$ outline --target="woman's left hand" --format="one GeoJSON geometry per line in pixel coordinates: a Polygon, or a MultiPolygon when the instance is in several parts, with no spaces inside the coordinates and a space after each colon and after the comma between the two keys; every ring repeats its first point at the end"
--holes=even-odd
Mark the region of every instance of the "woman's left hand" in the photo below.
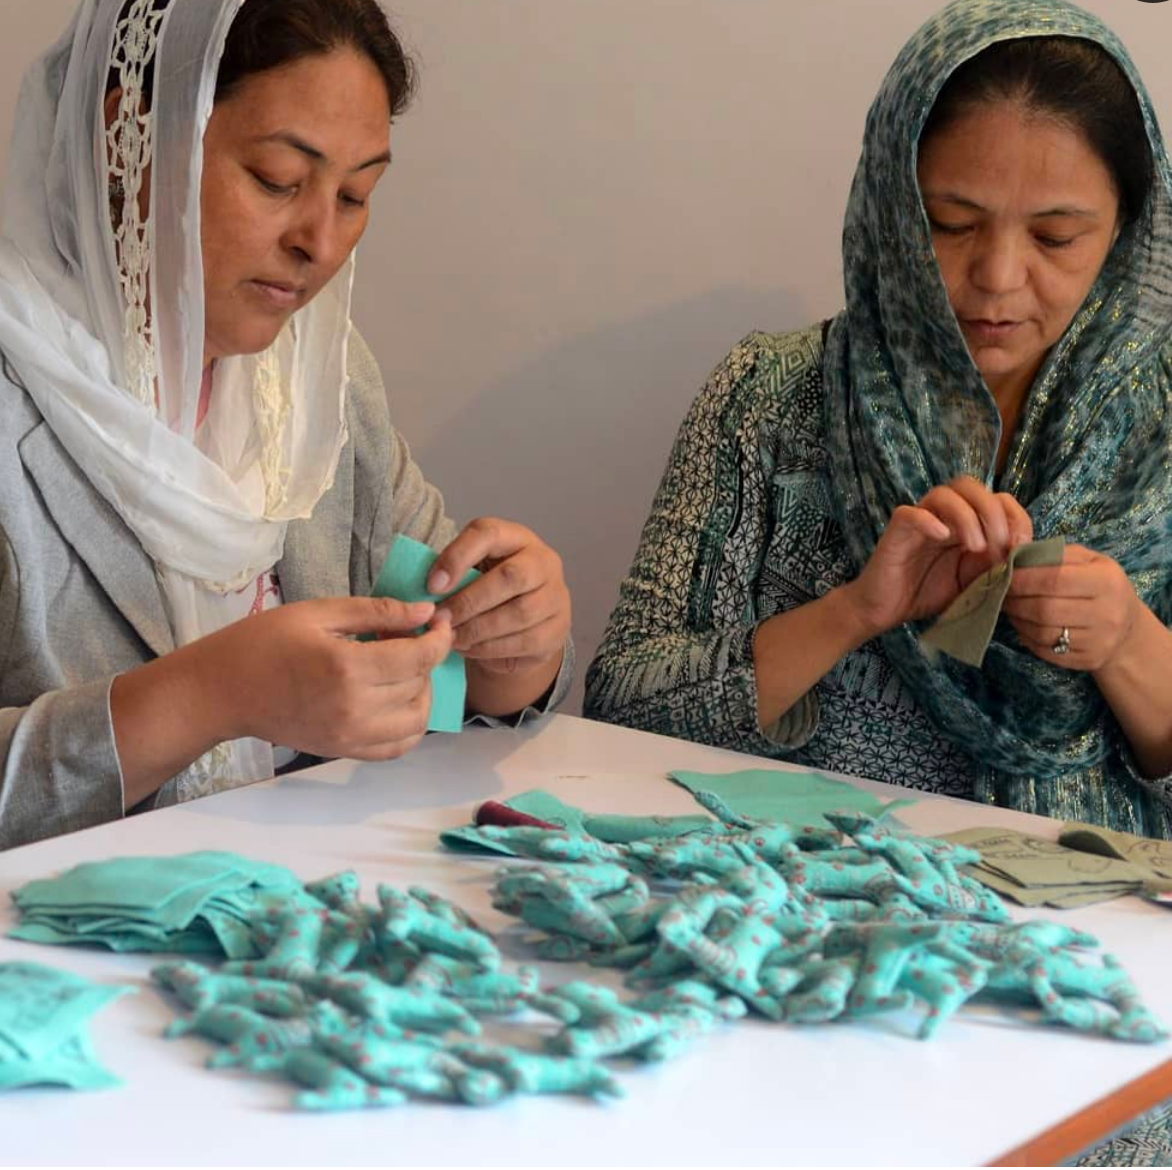
{"type": "Polygon", "coordinates": [[[496,518],[482,518],[472,521],[439,556],[428,579],[428,589],[435,593],[445,593],[473,567],[480,569],[484,575],[440,604],[450,613],[454,630],[454,648],[486,671],[508,675],[526,671],[562,655],[571,624],[571,603],[560,557],[532,531],[519,524],[496,518]]]}
{"type": "Polygon", "coordinates": [[[1016,569],[1003,609],[1022,640],[1041,659],[1071,670],[1096,671],[1112,663],[1130,637],[1144,606],[1122,568],[1114,560],[1079,545],[1067,545],[1062,565],[1016,569]],[[1064,630],[1069,648],[1063,653],[1054,649],[1063,643],[1064,630]]]}

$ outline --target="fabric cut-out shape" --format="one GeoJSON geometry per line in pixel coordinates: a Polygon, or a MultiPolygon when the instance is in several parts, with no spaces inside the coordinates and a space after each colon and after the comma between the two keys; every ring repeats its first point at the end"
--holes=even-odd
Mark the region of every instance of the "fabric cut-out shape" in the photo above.
{"type": "Polygon", "coordinates": [[[865,790],[845,781],[832,778],[817,771],[769,769],[744,769],[728,773],[708,773],[680,770],[670,771],[669,777],[691,792],[703,803],[702,794],[712,794],[735,815],[755,821],[782,822],[803,826],[822,826],[828,824],[825,814],[834,811],[860,812],[877,817],[915,802],[911,799],[885,802],[865,790]]]}
{"type": "Polygon", "coordinates": [[[564,1093],[590,1096],[595,1098],[624,1096],[624,1092],[609,1070],[599,1063],[584,1059],[561,1057],[481,1044],[459,1043],[451,1050],[466,1063],[494,1072],[505,1080],[514,1092],[529,1094],[564,1093]]]}
{"type": "Polygon", "coordinates": [[[1150,893],[1172,892],[1172,841],[1147,838],[1076,822],[1067,822],[1062,827],[1058,840],[1060,845],[1083,852],[1100,854],[1126,861],[1144,874],[1144,891],[1150,893]]]}
{"type": "MultiPolygon", "coordinates": [[[[403,602],[442,601],[478,579],[481,573],[470,569],[454,588],[442,594],[433,594],[427,590],[427,579],[439,554],[428,546],[400,534],[396,536],[372,591],[373,597],[391,597],[403,602]]],[[[428,725],[430,731],[457,733],[462,730],[465,716],[466,688],[466,671],[464,657],[453,650],[432,673],[432,704],[428,725]]]]}
{"type": "Polygon", "coordinates": [[[76,975],[37,963],[19,961],[0,963],[0,1091],[34,1085],[55,1085],[78,1089],[95,1089],[115,1086],[123,1083],[98,1062],[87,1031],[91,1017],[113,1000],[134,990],[130,987],[97,984],[76,975]]]}
{"type": "Polygon", "coordinates": [[[991,568],[973,580],[920,637],[920,643],[930,659],[941,652],[974,667],[981,668],[1012,580],[1014,569],[1058,565],[1064,560],[1065,543],[1063,536],[1019,545],[1011,551],[1007,561],[991,568]]]}
{"type": "Polygon", "coordinates": [[[271,1016],[292,1016],[302,1014],[308,1005],[304,991],[298,985],[277,979],[267,979],[218,971],[190,962],[161,964],[152,969],[151,976],[154,981],[173,993],[190,1009],[198,1011],[220,1003],[250,1008],[271,1016]]]}

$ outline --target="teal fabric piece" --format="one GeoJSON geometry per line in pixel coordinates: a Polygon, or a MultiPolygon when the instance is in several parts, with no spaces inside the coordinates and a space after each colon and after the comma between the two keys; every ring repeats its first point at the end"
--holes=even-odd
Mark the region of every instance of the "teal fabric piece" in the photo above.
{"type": "Polygon", "coordinates": [[[612,814],[586,815],[584,822],[585,831],[600,840],[611,843],[629,843],[654,838],[675,837],[702,830],[713,828],[715,823],[712,817],[704,815],[666,816],[632,816],[612,814]]]}
{"type": "Polygon", "coordinates": [[[8,933],[13,937],[37,943],[102,945],[116,951],[134,951],[224,954],[231,958],[250,958],[256,952],[248,925],[250,918],[291,899],[307,899],[297,876],[284,867],[255,862],[229,852],[208,851],[170,857],[134,857],[82,864],[56,877],[29,882],[11,895],[23,914],[21,923],[8,933]]]}
{"type": "MultiPolygon", "coordinates": [[[[713,827],[713,818],[703,815],[681,816],[629,816],[613,814],[592,814],[566,803],[547,791],[538,789],[522,793],[505,802],[509,807],[575,834],[587,834],[604,842],[625,843],[655,837],[670,837],[713,827]]],[[[440,835],[441,843],[454,851],[493,852],[508,856],[519,855],[506,839],[492,839],[474,825],[444,831],[440,835]]]]}
{"type": "Polygon", "coordinates": [[[85,1030],[91,1017],[112,1000],[135,989],[130,987],[99,985],[81,977],[36,963],[14,962],[0,964],[0,1090],[36,1084],[53,1084],[82,1089],[106,1087],[122,1083],[97,1062],[85,1030]]]}
{"type": "MultiPolygon", "coordinates": [[[[438,555],[431,547],[399,534],[395,539],[372,590],[372,596],[394,598],[403,602],[442,601],[469,585],[481,575],[477,570],[469,570],[457,587],[442,594],[432,594],[427,589],[427,579],[438,555]]],[[[464,658],[454,650],[432,673],[432,707],[428,725],[430,731],[457,733],[462,730],[465,716],[466,684],[466,671],[464,658]]]]}
{"type": "Polygon", "coordinates": [[[886,802],[852,785],[816,772],[785,772],[774,769],[747,769],[729,773],[706,773],[680,770],[669,773],[671,778],[694,794],[713,793],[725,807],[737,815],[763,821],[785,822],[796,825],[829,825],[826,812],[851,811],[878,817],[916,802],[911,798],[886,802]]]}

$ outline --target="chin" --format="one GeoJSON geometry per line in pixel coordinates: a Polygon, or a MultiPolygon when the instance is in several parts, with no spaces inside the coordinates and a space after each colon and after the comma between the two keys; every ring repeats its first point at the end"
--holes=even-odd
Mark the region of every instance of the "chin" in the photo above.
{"type": "Polygon", "coordinates": [[[229,332],[217,336],[214,340],[209,342],[209,352],[213,352],[217,359],[239,356],[254,356],[263,352],[272,346],[287,322],[287,318],[276,322],[269,320],[263,322],[251,323],[242,328],[242,322],[229,332]]]}

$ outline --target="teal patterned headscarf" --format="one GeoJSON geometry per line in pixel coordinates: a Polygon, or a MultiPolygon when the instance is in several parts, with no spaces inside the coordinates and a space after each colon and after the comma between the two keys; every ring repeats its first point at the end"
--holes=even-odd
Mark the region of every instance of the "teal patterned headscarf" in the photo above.
{"type": "MultiPolygon", "coordinates": [[[[1149,97],[1124,47],[1096,17],[1060,0],[957,0],[924,25],[901,51],[873,103],[846,217],[843,246],[847,309],[830,326],[824,363],[829,440],[839,520],[858,567],[868,560],[893,510],[964,473],[993,486],[1001,424],[997,407],[966,347],[940,275],[916,178],[917,143],[943,83],[959,65],[997,41],[1046,35],[1084,38],[1104,47],[1129,77],[1141,106],[1154,160],[1154,180],[1141,217],[1122,232],[1089,296],[1035,379],[998,489],[1013,493],[1031,514],[1037,538],[1061,535],[1119,561],[1142,597],[1166,622],[1172,617],[1172,173],[1149,97]]],[[[1079,773],[1112,771],[1120,755],[1119,731],[1090,674],[1059,669],[1029,654],[1003,620],[981,671],[945,658],[930,665],[907,625],[884,636],[885,651],[942,731],[992,771],[980,798],[1049,812],[1046,800],[1022,800],[1015,784],[1078,783],[1079,773]]]]}

